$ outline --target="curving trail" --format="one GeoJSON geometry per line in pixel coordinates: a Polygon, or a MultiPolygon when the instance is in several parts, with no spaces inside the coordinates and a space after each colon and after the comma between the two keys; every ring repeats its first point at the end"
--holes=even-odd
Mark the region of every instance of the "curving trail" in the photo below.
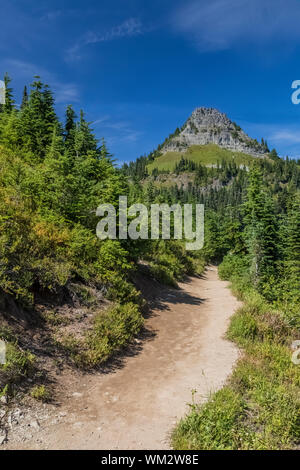
{"type": "Polygon", "coordinates": [[[146,322],[147,330],[155,334],[144,341],[139,353],[126,356],[123,366],[104,374],[96,374],[72,381],[67,390],[68,398],[62,405],[60,410],[65,417],[63,421],[46,423],[40,429],[35,438],[13,447],[32,449],[169,449],[169,433],[176,421],[182,417],[188,409],[187,403],[191,402],[193,389],[197,390],[196,401],[204,401],[210,392],[220,388],[229,375],[238,356],[238,350],[232,343],[224,339],[230,317],[240,304],[231,293],[226,282],[219,280],[216,267],[209,267],[202,278],[190,278],[185,282],[180,284],[180,290],[165,289],[160,296],[158,305],[146,322]]]}

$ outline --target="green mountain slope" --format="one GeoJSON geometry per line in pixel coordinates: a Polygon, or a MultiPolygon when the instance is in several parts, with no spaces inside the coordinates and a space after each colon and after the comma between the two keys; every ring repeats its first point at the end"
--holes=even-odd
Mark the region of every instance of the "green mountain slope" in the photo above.
{"type": "Polygon", "coordinates": [[[215,144],[209,144],[207,145],[194,145],[188,148],[186,152],[168,152],[152,161],[147,167],[149,173],[156,168],[161,171],[166,170],[172,171],[175,167],[176,163],[180,161],[181,157],[192,160],[196,163],[206,165],[213,165],[225,160],[226,162],[233,161],[239,165],[249,166],[250,163],[257,158],[240,152],[236,152],[222,148],[215,144]]]}

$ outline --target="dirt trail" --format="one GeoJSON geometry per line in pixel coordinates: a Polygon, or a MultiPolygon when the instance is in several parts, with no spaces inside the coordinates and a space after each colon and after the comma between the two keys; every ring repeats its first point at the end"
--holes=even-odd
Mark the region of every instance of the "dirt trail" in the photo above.
{"type": "Polygon", "coordinates": [[[239,305],[227,287],[227,283],[218,279],[216,267],[210,267],[202,278],[190,278],[186,283],[181,283],[179,291],[167,289],[165,295],[160,300],[160,305],[146,322],[147,329],[155,332],[152,338],[144,342],[139,353],[126,357],[124,366],[106,374],[97,374],[74,380],[68,398],[59,411],[66,418],[57,423],[49,423],[41,427],[36,438],[13,447],[32,449],[44,448],[53,449],[168,449],[170,432],[176,421],[182,417],[188,409],[187,403],[191,402],[192,388],[197,390],[196,401],[204,401],[210,392],[220,388],[230,373],[239,353],[235,346],[224,338],[230,317],[239,305]]]}

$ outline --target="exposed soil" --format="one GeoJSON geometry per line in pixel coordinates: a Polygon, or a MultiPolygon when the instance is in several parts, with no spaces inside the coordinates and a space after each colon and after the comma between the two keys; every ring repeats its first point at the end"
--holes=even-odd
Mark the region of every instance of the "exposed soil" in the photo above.
{"type": "Polygon", "coordinates": [[[114,360],[105,371],[89,374],[66,372],[61,374],[58,385],[61,391],[61,404],[57,405],[44,405],[42,411],[32,410],[27,422],[25,417],[21,426],[15,428],[7,443],[1,448],[23,449],[169,449],[169,434],[175,424],[188,410],[188,404],[192,399],[192,390],[197,389],[195,401],[205,401],[211,392],[221,387],[227,379],[238,356],[238,349],[224,338],[230,317],[240,304],[231,293],[226,282],[219,280],[216,267],[209,267],[202,278],[190,278],[180,285],[180,290],[161,288],[158,297],[153,290],[153,308],[147,320],[145,332],[124,355],[114,360]]]}

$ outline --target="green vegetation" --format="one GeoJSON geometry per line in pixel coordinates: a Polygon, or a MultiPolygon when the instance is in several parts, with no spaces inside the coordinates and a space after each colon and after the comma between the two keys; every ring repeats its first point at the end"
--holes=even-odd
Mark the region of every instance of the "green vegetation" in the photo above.
{"type": "Polygon", "coordinates": [[[145,255],[145,259],[149,261],[150,265],[150,271],[154,278],[159,281],[170,286],[177,287],[177,281],[181,279],[184,274],[200,274],[203,272],[205,264],[203,257],[199,254],[192,257],[192,255],[187,255],[185,251],[184,245],[174,241],[164,242],[166,241],[160,240],[152,249],[152,253],[149,255],[145,255]]]}
{"type": "Polygon", "coordinates": [[[234,163],[239,166],[242,165],[249,166],[251,161],[255,158],[240,152],[236,152],[221,148],[213,143],[208,145],[196,145],[189,147],[185,153],[183,154],[179,152],[169,152],[157,158],[148,165],[147,169],[150,174],[156,168],[160,171],[174,171],[176,165],[180,160],[182,156],[187,159],[199,164],[206,165],[215,165],[223,160],[234,163]]]}
{"type": "Polygon", "coordinates": [[[191,411],[187,418],[181,421],[172,436],[173,444],[174,448],[178,449],[225,450],[234,448],[238,448],[239,429],[243,418],[244,408],[244,404],[242,399],[228,387],[225,387],[214,395],[205,406],[201,407],[194,404],[190,405],[191,411]]]}
{"type": "Polygon", "coordinates": [[[9,394],[13,392],[15,384],[19,384],[24,378],[28,377],[34,373],[35,359],[34,355],[28,351],[22,349],[15,343],[6,341],[6,364],[0,364],[0,394],[4,395],[9,394]]]}
{"type": "Polygon", "coordinates": [[[98,366],[102,364],[113,355],[112,354],[118,351],[130,341],[132,337],[138,333],[143,325],[143,319],[140,313],[138,306],[133,303],[127,303],[124,305],[117,305],[105,311],[101,311],[95,316],[94,321],[93,328],[85,334],[84,338],[80,340],[71,335],[65,337],[60,341],[60,345],[66,352],[77,366],[84,369],[98,366]]]}
{"type": "Polygon", "coordinates": [[[41,386],[34,386],[31,391],[31,394],[32,398],[36,399],[36,400],[44,402],[48,402],[51,398],[51,394],[48,388],[44,385],[39,385],[41,386]]]}

